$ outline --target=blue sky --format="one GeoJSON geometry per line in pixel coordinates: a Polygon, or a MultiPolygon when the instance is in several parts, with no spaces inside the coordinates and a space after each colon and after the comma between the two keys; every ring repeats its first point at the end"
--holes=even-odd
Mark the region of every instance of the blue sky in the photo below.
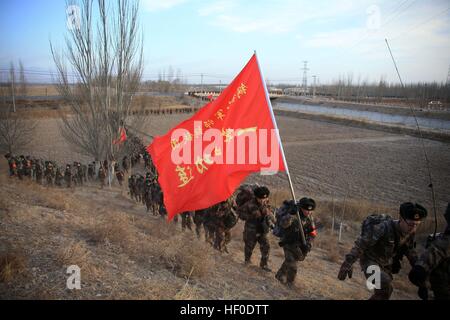
{"type": "MultiPolygon", "coordinates": [[[[312,75],[317,75],[320,83],[328,83],[342,76],[352,75],[354,80],[378,81],[382,77],[391,83],[398,80],[383,38],[388,38],[403,78],[405,82],[430,81],[446,82],[450,61],[450,2],[446,0],[375,0],[341,1],[266,0],[250,1],[228,0],[141,0],[141,21],[144,37],[145,79],[157,79],[159,73],[171,67],[175,72],[179,69],[189,83],[200,82],[200,74],[204,73],[204,83],[229,82],[241,69],[256,49],[265,76],[270,82],[296,84],[301,83],[303,60],[308,60],[308,81],[312,82],[312,75]]],[[[44,74],[55,69],[50,53],[49,38],[58,47],[63,48],[66,29],[66,1],[34,0],[0,0],[0,71],[8,67],[11,60],[17,63],[21,59],[27,71],[34,71],[27,76],[32,81],[49,77],[44,74]]]]}

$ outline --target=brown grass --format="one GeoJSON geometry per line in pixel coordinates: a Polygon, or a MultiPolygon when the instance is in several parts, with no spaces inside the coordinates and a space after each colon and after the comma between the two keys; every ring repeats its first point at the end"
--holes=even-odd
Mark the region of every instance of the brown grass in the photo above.
{"type": "Polygon", "coordinates": [[[343,258],[343,256],[346,252],[338,242],[338,237],[336,233],[332,234],[329,230],[324,231],[320,233],[314,241],[313,246],[319,248],[323,249],[326,253],[325,258],[330,261],[336,263],[340,263],[343,258]]]}
{"type": "Polygon", "coordinates": [[[188,284],[186,284],[186,285],[182,287],[182,289],[178,291],[174,297],[175,300],[197,300],[201,299],[201,296],[200,296],[197,288],[188,284]]]}
{"type": "Polygon", "coordinates": [[[4,253],[0,253],[0,282],[10,282],[23,273],[26,269],[26,258],[23,252],[19,250],[14,250],[4,253]]]}
{"type": "Polygon", "coordinates": [[[196,239],[193,234],[182,234],[176,229],[174,225],[163,222],[156,230],[151,230],[152,225],[139,217],[136,221],[129,216],[120,212],[109,212],[100,215],[91,221],[90,225],[87,230],[89,241],[93,241],[98,244],[112,244],[120,247],[124,253],[137,262],[148,265],[150,263],[159,264],[179,277],[201,278],[208,274],[214,267],[214,262],[212,256],[213,250],[203,242],[196,239]]]}
{"type": "Polygon", "coordinates": [[[279,207],[282,205],[283,201],[289,199],[289,200],[292,199],[292,196],[290,191],[283,189],[274,189],[276,190],[271,190],[270,197],[269,195],[270,203],[273,207],[279,207]]]}
{"type": "Polygon", "coordinates": [[[52,192],[49,194],[42,195],[42,197],[38,200],[37,204],[53,209],[63,211],[69,210],[72,206],[71,205],[70,199],[67,199],[66,196],[57,192],[52,192]]]}
{"type": "Polygon", "coordinates": [[[80,241],[76,242],[71,242],[68,246],[60,248],[56,255],[58,263],[63,266],[77,265],[82,268],[88,265],[90,257],[90,253],[86,246],[84,242],[80,241]]]}
{"type": "Polygon", "coordinates": [[[192,235],[180,234],[179,232],[170,236],[170,239],[153,243],[154,247],[155,253],[166,267],[178,277],[189,278],[201,278],[207,276],[211,270],[215,269],[215,263],[213,257],[215,253],[210,246],[201,241],[199,241],[192,235]]]}
{"type": "Polygon", "coordinates": [[[104,214],[96,217],[92,220],[88,231],[89,233],[90,239],[96,243],[110,243],[121,246],[127,248],[132,238],[132,232],[130,224],[129,217],[124,214],[116,212],[110,212],[112,213],[104,214]]]}

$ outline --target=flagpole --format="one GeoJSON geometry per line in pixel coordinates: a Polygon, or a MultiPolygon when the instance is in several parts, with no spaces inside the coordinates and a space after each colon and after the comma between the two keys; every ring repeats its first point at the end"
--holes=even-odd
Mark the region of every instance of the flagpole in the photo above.
{"type": "MultiPolygon", "coordinates": [[[[296,204],[296,199],[294,190],[290,174],[285,155],[284,150],[278,128],[276,120],[274,114],[272,106],[263,74],[261,69],[257,55],[255,50],[254,52],[261,78],[265,93],[266,99],[269,109],[274,127],[275,127],[277,137],[281,152],[283,162],[288,179],[289,184],[293,200],[296,204]]],[[[303,228],[299,228],[300,232],[301,241],[304,246],[306,246],[306,241],[303,228]]],[[[301,221],[297,207],[296,213],[298,219],[301,225],[301,221]]]]}

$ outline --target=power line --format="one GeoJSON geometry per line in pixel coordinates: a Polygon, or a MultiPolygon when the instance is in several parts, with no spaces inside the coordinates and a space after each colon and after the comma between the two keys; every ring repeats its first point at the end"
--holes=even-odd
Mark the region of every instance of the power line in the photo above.
{"type": "Polygon", "coordinates": [[[439,12],[438,14],[434,15],[427,19],[412,27],[407,30],[402,32],[396,36],[391,38],[391,40],[394,39],[398,38],[406,33],[408,33],[418,28],[419,27],[428,23],[435,18],[444,14],[448,11],[450,10],[450,7],[449,7],[444,10],[439,12]]]}

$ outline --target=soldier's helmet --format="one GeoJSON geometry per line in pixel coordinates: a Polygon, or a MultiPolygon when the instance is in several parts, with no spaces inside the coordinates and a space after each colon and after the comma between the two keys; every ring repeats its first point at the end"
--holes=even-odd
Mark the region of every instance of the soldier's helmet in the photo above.
{"type": "Polygon", "coordinates": [[[316,206],[316,202],[312,198],[302,197],[297,203],[298,207],[303,209],[306,210],[311,211],[315,210],[316,206]]]}
{"type": "Polygon", "coordinates": [[[416,203],[414,204],[410,202],[405,202],[400,205],[400,216],[404,219],[419,221],[423,219],[427,216],[427,211],[424,207],[419,204],[416,203]]]}
{"type": "Polygon", "coordinates": [[[263,186],[255,188],[254,193],[255,197],[259,199],[264,199],[268,198],[268,197],[270,193],[269,189],[265,186],[263,186]]]}

